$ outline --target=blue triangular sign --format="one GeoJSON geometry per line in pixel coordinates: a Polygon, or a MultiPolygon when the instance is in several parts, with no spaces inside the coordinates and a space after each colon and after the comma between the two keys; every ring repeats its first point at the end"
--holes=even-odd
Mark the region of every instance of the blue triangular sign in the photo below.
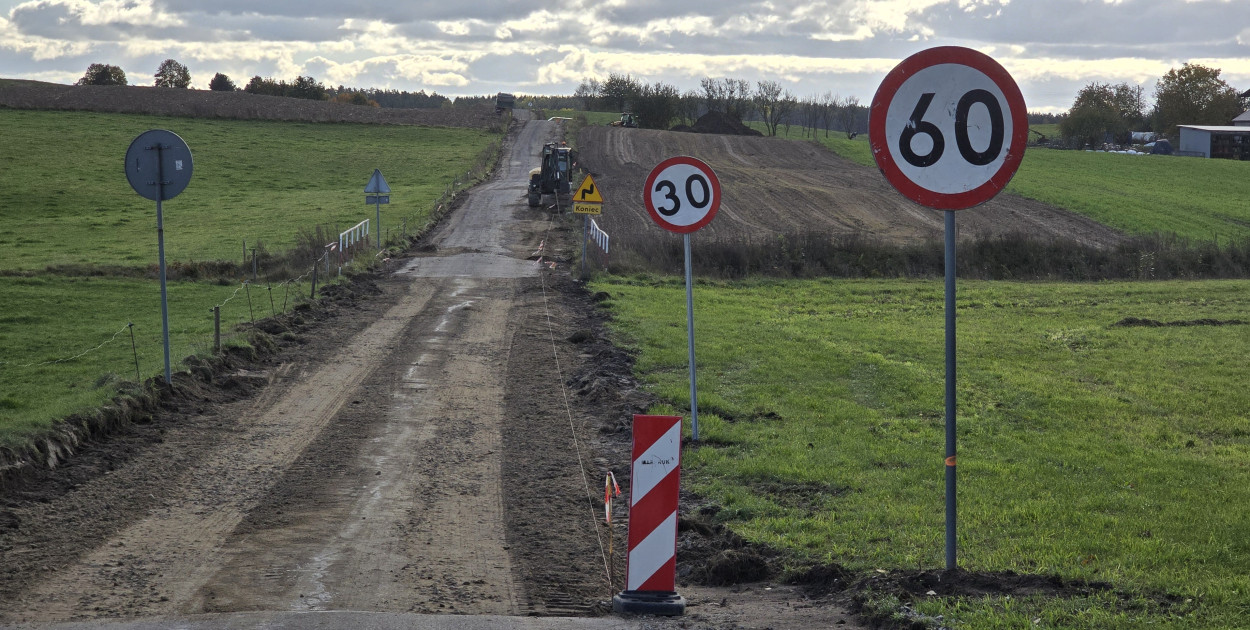
{"type": "Polygon", "coordinates": [[[364,190],[365,193],[376,194],[389,194],[391,190],[385,179],[379,169],[375,169],[372,176],[364,190]]]}

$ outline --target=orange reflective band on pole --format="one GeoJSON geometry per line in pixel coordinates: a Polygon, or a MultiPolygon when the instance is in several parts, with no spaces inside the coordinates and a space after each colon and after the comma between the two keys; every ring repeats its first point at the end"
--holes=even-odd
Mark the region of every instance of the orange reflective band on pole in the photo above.
{"type": "Polygon", "coordinates": [[[949,467],[956,467],[956,456],[950,456],[945,459],[945,465],[949,467]]]}

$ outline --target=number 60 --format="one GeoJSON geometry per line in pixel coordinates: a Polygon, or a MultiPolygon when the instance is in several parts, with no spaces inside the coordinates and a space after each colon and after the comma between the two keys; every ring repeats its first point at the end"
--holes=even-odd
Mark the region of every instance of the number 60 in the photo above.
{"type": "MultiPolygon", "coordinates": [[[[991,92],[981,89],[974,89],[964,94],[959,100],[955,114],[955,138],[960,154],[965,161],[976,166],[985,166],[995,161],[1001,152],[1005,133],[1003,112],[997,99],[991,92]],[[968,117],[972,106],[979,103],[985,106],[990,118],[990,142],[985,151],[977,151],[971,146],[968,117]]],[[[944,153],[945,141],[939,127],[933,123],[924,121],[924,117],[936,93],[923,93],[912,112],[907,126],[899,136],[899,152],[906,162],[918,168],[925,168],[938,162],[944,153]],[[933,143],[927,155],[918,155],[912,148],[912,139],[919,134],[928,135],[933,143]]]]}

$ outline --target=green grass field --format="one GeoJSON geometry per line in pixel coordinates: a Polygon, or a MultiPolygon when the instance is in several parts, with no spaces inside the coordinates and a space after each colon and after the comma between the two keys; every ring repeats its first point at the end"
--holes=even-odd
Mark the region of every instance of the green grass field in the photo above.
{"type": "Polygon", "coordinates": [[[561,117],[574,118],[578,116],[582,116],[586,118],[587,124],[594,125],[606,125],[620,120],[620,112],[603,112],[565,109],[560,110],[545,110],[545,114],[549,117],[561,117]]]}
{"type": "MultiPolygon", "coordinates": [[[[1109,594],[1071,600],[997,599],[923,603],[922,612],[945,615],[960,628],[1031,628],[1033,618],[1062,628],[1240,628],[1250,610],[1250,522],[1243,517],[1250,495],[1250,395],[1244,385],[1250,326],[1113,327],[1126,316],[1159,320],[1250,319],[1250,281],[1067,284],[964,281],[959,293],[960,566],[973,570],[1039,573],[1112,582],[1119,591],[1144,596],[1140,610],[1109,594]],[[1180,597],[1170,612],[1150,603],[1162,592],[1180,597]]],[[[686,451],[687,487],[721,507],[715,517],[743,535],[810,561],[834,561],[859,570],[943,567],[943,296],[941,281],[762,281],[697,285],[695,290],[702,447],[686,451]]],[[[688,407],[683,290],[679,279],[613,278],[596,282],[591,290],[608,291],[619,341],[638,352],[637,371],[648,386],[678,410],[688,407]]]]}
{"type": "MultiPolygon", "coordinates": [[[[94,408],[115,395],[121,382],[135,382],[134,359],[126,323],[134,322],[141,381],[162,373],[159,284],[143,271],[156,265],[155,203],[139,197],[126,182],[122,162],[130,141],[145,129],[169,128],[188,142],[194,158],[194,177],[185,192],[164,204],[167,259],[173,264],[214,260],[242,262],[244,238],[250,248],[262,241],[271,254],[291,248],[299,232],[323,225],[344,229],[374,215],[374,207],[365,205],[363,190],[374,168],[381,168],[392,189],[392,204],[383,207],[383,229],[397,228],[404,217],[414,229],[426,222],[433,203],[472,167],[498,137],[483,130],[347,124],[313,124],[0,109],[0,127],[5,131],[0,156],[0,248],[5,252],[0,272],[21,272],[0,277],[4,302],[0,314],[0,446],[18,446],[68,415],[94,408]],[[56,264],[78,269],[127,267],[128,279],[104,277],[81,278],[43,272],[56,264]]],[[[249,291],[256,320],[308,297],[308,281],[273,289],[274,307],[263,284],[243,291],[236,278],[226,283],[170,282],[171,354],[177,371],[184,357],[212,351],[210,307],[223,303],[223,335],[231,336],[233,325],[251,320],[246,298],[249,291]]]]}
{"type": "Polygon", "coordinates": [[[469,169],[475,157],[497,137],[484,130],[351,124],[325,124],[173,118],[112,114],[31,111],[0,109],[0,127],[6,131],[0,148],[0,241],[6,269],[41,269],[49,265],[69,264],[145,266],[156,262],[155,203],[136,195],[125,179],[122,162],[129,143],[147,128],[166,128],[178,134],[189,144],[194,160],[193,180],[182,194],[164,204],[167,258],[180,261],[241,260],[244,238],[250,246],[261,240],[271,252],[291,247],[299,230],[328,225],[344,229],[374,215],[374,207],[365,205],[363,190],[374,168],[381,169],[393,191],[390,205],[383,208],[383,229],[399,226],[400,217],[422,217],[449,182],[469,169]]]}
{"type": "MultiPolygon", "coordinates": [[[[0,364],[0,447],[15,447],[69,414],[94,408],[112,398],[121,382],[136,382],[135,352],[141,379],[163,372],[163,355],[159,283],[146,279],[37,277],[0,277],[0,291],[5,297],[5,305],[0,314],[0,346],[6,349],[0,364]],[[128,323],[133,323],[135,350],[132,345],[128,323]]],[[[307,298],[310,287],[307,280],[271,289],[261,284],[244,289],[242,284],[221,285],[210,283],[178,282],[169,284],[171,359],[176,363],[193,354],[211,355],[213,339],[212,307],[221,305],[223,344],[238,336],[234,325],[269,316],[307,298]]]]}

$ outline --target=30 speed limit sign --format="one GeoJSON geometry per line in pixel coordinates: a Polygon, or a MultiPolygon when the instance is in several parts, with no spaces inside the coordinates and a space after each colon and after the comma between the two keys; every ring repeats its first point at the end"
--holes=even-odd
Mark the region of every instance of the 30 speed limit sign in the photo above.
{"type": "Polygon", "coordinates": [[[644,204],[650,216],[662,228],[677,233],[687,234],[697,231],[711,222],[719,208],[721,197],[720,183],[712,169],[704,161],[684,155],[667,159],[656,166],[650,173],[645,184],[643,194],[644,204]]]}
{"type": "Polygon", "coordinates": [[[1019,88],[1005,69],[983,53],[960,47],[938,47],[923,51],[904,60],[887,75],[875,94],[870,111],[870,145],[877,164],[890,183],[905,196],[922,205],[943,210],[963,210],[989,200],[1007,185],[1023,158],[1028,135],[1027,112],[1019,88]]]}

